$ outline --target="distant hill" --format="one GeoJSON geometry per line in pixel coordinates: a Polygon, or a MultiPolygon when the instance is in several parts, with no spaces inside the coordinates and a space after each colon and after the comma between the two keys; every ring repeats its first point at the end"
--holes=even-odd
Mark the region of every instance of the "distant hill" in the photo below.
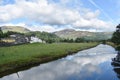
{"type": "Polygon", "coordinates": [[[30,32],[30,30],[26,28],[19,26],[2,26],[1,28],[3,32],[12,31],[21,33],[25,33],[30,32]]]}
{"type": "Polygon", "coordinates": [[[63,30],[55,32],[53,33],[62,38],[76,39],[74,38],[82,38],[83,37],[89,40],[103,40],[110,39],[112,36],[112,32],[95,32],[81,31],[76,31],[72,29],[67,29],[63,30]]]}

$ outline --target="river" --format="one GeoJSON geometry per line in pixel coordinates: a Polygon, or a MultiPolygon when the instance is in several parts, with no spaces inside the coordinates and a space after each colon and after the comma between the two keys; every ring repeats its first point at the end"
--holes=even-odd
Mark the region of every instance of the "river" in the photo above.
{"type": "Polygon", "coordinates": [[[70,55],[64,58],[53,61],[46,63],[38,65],[40,66],[33,67],[27,70],[21,71],[5,76],[1,78],[0,79],[1,80],[119,80],[118,76],[117,78],[117,73],[113,70],[114,68],[111,64],[111,58],[113,58],[115,57],[117,52],[115,51],[113,47],[106,45],[101,44],[93,48],[81,51],[73,55],[70,55]]]}

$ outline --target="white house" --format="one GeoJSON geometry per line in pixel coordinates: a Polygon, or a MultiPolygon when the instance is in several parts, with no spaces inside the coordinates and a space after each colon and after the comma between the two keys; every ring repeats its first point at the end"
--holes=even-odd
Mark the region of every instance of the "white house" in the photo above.
{"type": "Polygon", "coordinates": [[[37,37],[33,37],[32,35],[30,43],[34,43],[38,42],[41,43],[45,43],[45,41],[43,41],[37,37]]]}

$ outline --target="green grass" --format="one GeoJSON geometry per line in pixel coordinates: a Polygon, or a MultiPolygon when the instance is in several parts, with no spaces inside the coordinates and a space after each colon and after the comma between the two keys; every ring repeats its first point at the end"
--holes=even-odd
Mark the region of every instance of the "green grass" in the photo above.
{"type": "Polygon", "coordinates": [[[35,43],[33,44],[28,44],[16,46],[6,47],[0,47],[0,72],[3,71],[4,71],[11,68],[14,69],[14,67],[18,67],[22,65],[24,65],[28,63],[37,62],[37,61],[40,62],[43,60],[47,59],[48,57],[51,58],[58,57],[64,55],[68,55],[70,53],[85,49],[96,46],[99,43],[61,43],[45,44],[35,43]]]}
{"type": "Polygon", "coordinates": [[[113,47],[117,50],[120,50],[120,44],[118,45],[115,44],[111,42],[107,42],[107,44],[113,47]]]}

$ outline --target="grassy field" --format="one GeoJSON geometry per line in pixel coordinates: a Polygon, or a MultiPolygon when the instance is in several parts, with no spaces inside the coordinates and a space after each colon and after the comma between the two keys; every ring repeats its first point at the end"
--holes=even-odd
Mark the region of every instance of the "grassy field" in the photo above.
{"type": "Polygon", "coordinates": [[[45,62],[51,60],[53,60],[55,58],[60,58],[65,56],[69,54],[72,54],[73,52],[77,52],[77,51],[85,49],[96,46],[99,43],[61,43],[45,44],[36,43],[32,44],[28,44],[16,46],[6,47],[0,47],[0,72],[1,72],[12,69],[19,67],[21,67],[29,64],[38,63],[45,62]]]}

